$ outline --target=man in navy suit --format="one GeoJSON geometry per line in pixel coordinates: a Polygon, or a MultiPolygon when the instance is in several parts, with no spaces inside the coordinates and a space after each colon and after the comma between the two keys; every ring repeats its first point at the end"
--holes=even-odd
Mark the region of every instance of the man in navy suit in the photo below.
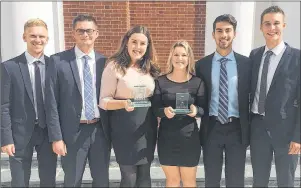
{"type": "Polygon", "coordinates": [[[104,111],[98,108],[101,78],[105,63],[106,58],[94,50],[94,43],[98,35],[96,19],[89,15],[78,15],[73,21],[73,35],[76,44],[74,48],[55,54],[50,57],[50,64],[46,74],[46,120],[48,128],[49,137],[52,144],[53,151],[57,154],[62,156],[62,167],[65,173],[64,182],[64,187],[80,187],[82,182],[82,177],[85,169],[87,158],[88,160],[92,178],[92,187],[109,187],[109,181],[108,172],[111,147],[107,119],[104,111]]]}
{"type": "Polygon", "coordinates": [[[249,144],[249,96],[251,72],[251,66],[249,58],[237,53],[233,51],[232,46],[233,39],[235,39],[237,22],[233,15],[225,14],[217,17],[214,22],[212,35],[216,43],[216,51],[213,53],[199,60],[196,64],[196,75],[204,81],[206,88],[205,94],[207,103],[204,109],[204,115],[201,122],[200,133],[201,143],[203,147],[205,175],[205,187],[220,187],[221,178],[223,163],[223,153],[225,153],[225,178],[227,187],[244,187],[244,180],[246,149],[249,144]]]}
{"type": "Polygon", "coordinates": [[[271,6],[263,11],[261,15],[261,24],[260,28],[266,41],[266,45],[253,50],[250,54],[250,58],[252,62],[251,109],[251,140],[250,145],[251,159],[253,170],[253,187],[267,187],[269,180],[273,155],[275,160],[278,187],[294,187],[294,181],[295,171],[300,151],[300,56],[300,50],[291,47],[283,41],[283,33],[285,26],[285,15],[282,9],[277,6],[271,6]]]}
{"type": "Polygon", "coordinates": [[[31,171],[31,167],[33,151],[35,148],[37,155],[40,183],[41,187],[55,187],[56,165],[57,155],[52,151],[48,136],[45,119],[44,97],[45,93],[45,69],[47,69],[49,64],[49,58],[44,55],[44,48],[48,41],[48,31],[46,23],[39,19],[32,19],[25,22],[23,38],[27,45],[27,50],[20,55],[1,64],[1,146],[2,152],[8,153],[11,173],[11,187],[28,187],[31,171]]]}

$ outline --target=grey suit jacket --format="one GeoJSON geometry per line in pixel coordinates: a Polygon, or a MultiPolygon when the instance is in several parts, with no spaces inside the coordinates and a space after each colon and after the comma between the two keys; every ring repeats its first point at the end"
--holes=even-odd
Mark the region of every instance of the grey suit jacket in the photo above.
{"type": "MultiPolygon", "coordinates": [[[[286,49],[282,57],[274,74],[271,85],[267,94],[265,106],[265,118],[267,123],[267,127],[271,133],[272,139],[275,144],[285,145],[292,141],[300,143],[300,71],[300,50],[291,47],[285,42],[286,49]]],[[[255,49],[250,53],[250,57],[253,66],[252,71],[251,98],[251,103],[253,103],[255,94],[259,71],[260,64],[263,54],[265,48],[263,45],[262,47],[255,49]]]]}
{"type": "MultiPolygon", "coordinates": [[[[80,79],[76,62],[76,58],[74,48],[55,54],[50,57],[50,62],[46,73],[45,94],[46,120],[50,142],[61,140],[68,144],[74,142],[79,129],[81,113],[82,111],[82,99],[80,79]]],[[[98,53],[95,53],[96,67],[96,87],[97,101],[99,104],[99,97],[102,73],[104,69],[106,58],[102,55],[98,53]]],[[[110,140],[107,112],[99,108],[101,119],[101,125],[105,134],[106,139],[110,140]]]]}
{"type": "MultiPolygon", "coordinates": [[[[23,149],[28,143],[30,139],[35,126],[34,122],[36,118],[34,107],[32,87],[25,53],[21,54],[21,55],[2,63],[1,64],[1,86],[2,84],[1,93],[1,146],[4,146],[8,144],[15,144],[16,149],[23,149]]],[[[45,67],[46,71],[49,63],[49,58],[45,56],[45,67]]]]}

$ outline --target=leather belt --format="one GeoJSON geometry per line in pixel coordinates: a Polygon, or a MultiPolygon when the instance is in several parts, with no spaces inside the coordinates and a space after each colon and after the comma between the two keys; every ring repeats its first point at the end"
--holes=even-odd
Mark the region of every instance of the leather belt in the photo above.
{"type": "Polygon", "coordinates": [[[91,120],[80,120],[80,124],[92,124],[96,123],[101,119],[99,118],[95,118],[91,120]]]}
{"type": "MultiPolygon", "coordinates": [[[[236,120],[239,120],[239,118],[235,117],[229,117],[228,120],[227,124],[228,123],[230,123],[236,120]]],[[[210,119],[220,122],[218,123],[222,123],[218,120],[218,117],[216,116],[209,116],[209,120],[210,119]]]]}

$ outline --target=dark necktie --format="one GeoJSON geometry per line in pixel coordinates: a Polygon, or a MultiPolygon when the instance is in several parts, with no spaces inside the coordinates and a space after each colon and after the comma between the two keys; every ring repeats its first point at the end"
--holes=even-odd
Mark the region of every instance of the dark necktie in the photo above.
{"type": "Polygon", "coordinates": [[[273,53],[272,51],[267,51],[266,53],[266,57],[265,57],[263,66],[261,76],[260,89],[258,105],[258,112],[259,114],[263,114],[265,111],[265,103],[267,91],[267,78],[268,70],[270,62],[270,58],[273,53]]]}
{"type": "Polygon", "coordinates": [[[226,64],[229,59],[227,58],[222,58],[218,61],[220,61],[220,71],[219,90],[219,99],[218,116],[218,120],[222,123],[220,124],[224,124],[228,122],[228,79],[227,75],[226,64]]]}
{"type": "Polygon", "coordinates": [[[93,89],[92,85],[93,86],[92,76],[88,62],[88,56],[85,56],[83,57],[84,61],[83,78],[84,82],[84,92],[85,110],[85,115],[87,120],[91,120],[93,119],[95,115],[94,110],[93,89]]]}
{"type": "Polygon", "coordinates": [[[38,64],[39,66],[40,61],[36,61],[34,62],[35,70],[35,83],[36,101],[37,107],[38,119],[38,123],[41,128],[45,128],[46,127],[45,118],[45,113],[43,97],[42,90],[41,77],[40,70],[38,64]]]}

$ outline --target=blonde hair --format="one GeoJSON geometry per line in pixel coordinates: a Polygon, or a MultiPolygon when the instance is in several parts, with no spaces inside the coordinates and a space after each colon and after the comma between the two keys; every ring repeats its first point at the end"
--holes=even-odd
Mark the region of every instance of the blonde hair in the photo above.
{"type": "Polygon", "coordinates": [[[167,62],[167,74],[173,72],[172,56],[174,55],[174,51],[176,47],[183,47],[185,50],[187,54],[188,58],[187,74],[189,77],[189,74],[194,74],[195,72],[195,64],[193,51],[188,42],[184,40],[180,40],[173,44],[173,46],[171,48],[169,56],[167,62]]]}
{"type": "Polygon", "coordinates": [[[27,21],[24,25],[24,33],[26,29],[30,27],[40,26],[45,27],[48,31],[47,25],[44,21],[38,18],[34,18],[36,19],[31,19],[27,21]]]}

